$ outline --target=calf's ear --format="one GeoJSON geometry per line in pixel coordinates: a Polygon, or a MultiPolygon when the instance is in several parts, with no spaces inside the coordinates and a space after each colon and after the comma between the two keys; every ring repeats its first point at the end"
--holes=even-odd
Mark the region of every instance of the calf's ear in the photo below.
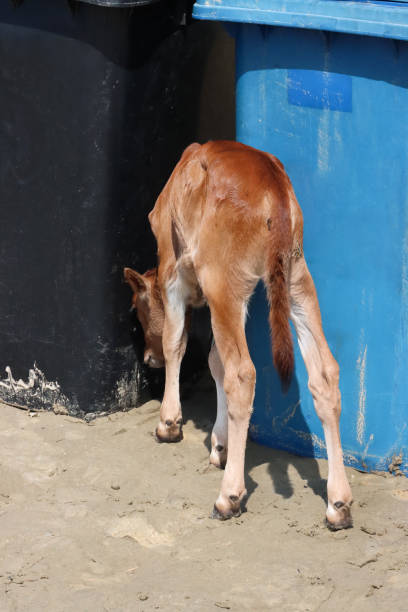
{"type": "Polygon", "coordinates": [[[142,275],[130,268],[125,267],[123,272],[124,274],[124,279],[131,287],[134,293],[139,294],[137,293],[142,293],[146,291],[146,283],[142,275]]]}

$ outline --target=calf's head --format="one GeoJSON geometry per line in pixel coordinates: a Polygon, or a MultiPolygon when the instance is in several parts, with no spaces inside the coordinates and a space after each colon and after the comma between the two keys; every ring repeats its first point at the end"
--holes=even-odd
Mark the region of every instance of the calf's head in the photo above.
{"type": "Polygon", "coordinates": [[[164,361],[162,341],[164,318],[164,308],[158,283],[157,272],[157,268],[150,270],[143,274],[141,274],[130,268],[124,268],[124,279],[130,286],[133,292],[132,301],[132,309],[136,310],[137,316],[143,328],[145,342],[144,359],[144,363],[153,368],[159,368],[164,366],[164,361]]]}

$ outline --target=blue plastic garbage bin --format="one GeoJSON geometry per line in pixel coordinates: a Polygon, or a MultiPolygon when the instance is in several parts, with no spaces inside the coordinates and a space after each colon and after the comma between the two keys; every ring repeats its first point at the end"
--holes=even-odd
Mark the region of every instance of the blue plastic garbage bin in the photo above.
{"type": "MultiPolygon", "coordinates": [[[[304,251],[317,288],[327,340],[340,368],[342,403],[341,433],[346,463],[363,470],[391,470],[408,472],[408,3],[382,2],[371,3],[322,0],[213,0],[195,3],[194,16],[200,19],[217,19],[229,22],[236,39],[236,70],[237,140],[275,154],[282,160],[293,182],[305,219],[304,251]]],[[[307,374],[298,349],[296,353],[296,372],[289,392],[284,397],[271,363],[265,296],[259,287],[251,303],[247,329],[249,346],[257,371],[257,387],[250,433],[255,441],[303,455],[321,457],[327,456],[321,425],[314,411],[312,399],[307,387],[307,374]]]]}

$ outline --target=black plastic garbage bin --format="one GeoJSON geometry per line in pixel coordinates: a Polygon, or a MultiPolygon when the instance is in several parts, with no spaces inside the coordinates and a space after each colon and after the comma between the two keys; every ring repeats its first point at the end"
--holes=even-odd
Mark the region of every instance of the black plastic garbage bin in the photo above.
{"type": "MultiPolygon", "coordinates": [[[[61,404],[71,411],[98,412],[137,405],[145,377],[137,357],[143,339],[131,331],[129,288],[122,283],[122,268],[128,264],[142,271],[155,264],[155,245],[146,217],[183,148],[196,138],[213,135],[199,133],[201,124],[203,73],[212,44],[222,30],[209,30],[207,24],[180,27],[185,21],[186,2],[104,2],[76,3],[74,12],[65,0],[24,1],[18,9],[3,1],[0,8],[0,218],[0,370],[6,373],[0,380],[0,398],[19,405],[46,408],[61,404]],[[134,5],[133,9],[116,7],[134,5]]],[[[229,122],[220,115],[220,129],[214,136],[232,137],[234,128],[233,99],[228,107],[229,122]]],[[[197,364],[205,358],[199,346],[197,364]]],[[[227,96],[221,90],[222,103],[225,107],[227,96]]]]}

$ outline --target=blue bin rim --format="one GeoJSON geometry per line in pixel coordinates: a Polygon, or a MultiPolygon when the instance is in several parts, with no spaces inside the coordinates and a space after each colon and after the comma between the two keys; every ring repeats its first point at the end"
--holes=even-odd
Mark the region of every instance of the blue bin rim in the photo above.
{"type": "Polygon", "coordinates": [[[401,2],[384,1],[372,2],[340,0],[248,0],[244,1],[224,0],[199,0],[194,3],[193,17],[202,20],[214,20],[263,25],[313,29],[404,40],[408,40],[408,4],[401,2]]]}

